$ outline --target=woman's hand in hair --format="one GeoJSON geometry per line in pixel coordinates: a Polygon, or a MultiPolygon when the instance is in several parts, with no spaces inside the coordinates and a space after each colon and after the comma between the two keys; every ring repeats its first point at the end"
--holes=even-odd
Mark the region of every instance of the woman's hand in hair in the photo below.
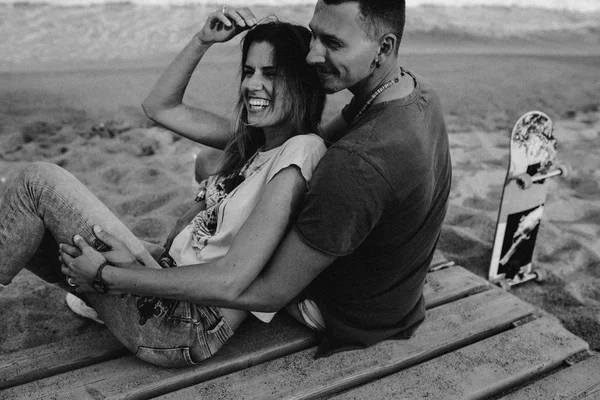
{"type": "Polygon", "coordinates": [[[231,8],[223,7],[223,9],[214,12],[210,14],[201,30],[196,36],[200,43],[207,45],[220,42],[226,42],[242,32],[253,27],[257,22],[256,18],[248,8],[231,8]]]}

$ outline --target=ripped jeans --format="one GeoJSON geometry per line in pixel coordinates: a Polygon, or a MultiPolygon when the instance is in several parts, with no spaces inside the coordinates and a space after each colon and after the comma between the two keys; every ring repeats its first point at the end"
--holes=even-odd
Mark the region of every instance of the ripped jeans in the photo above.
{"type": "MultiPolygon", "coordinates": [[[[93,225],[99,225],[125,243],[129,250],[148,265],[158,266],[154,259],[162,254],[162,247],[140,241],[125,226],[121,221],[69,172],[54,164],[39,162],[25,167],[9,187],[0,201],[0,285],[8,285],[21,269],[26,268],[45,280],[68,290],[65,278],[60,269],[57,243],[72,243],[73,236],[78,233],[100,252],[106,245],[94,237],[92,229],[93,225]]],[[[165,367],[178,367],[195,364],[214,355],[234,333],[218,308],[201,306],[183,301],[132,295],[117,296],[88,293],[86,298],[102,319],[107,327],[122,344],[142,360],[165,367]]]]}

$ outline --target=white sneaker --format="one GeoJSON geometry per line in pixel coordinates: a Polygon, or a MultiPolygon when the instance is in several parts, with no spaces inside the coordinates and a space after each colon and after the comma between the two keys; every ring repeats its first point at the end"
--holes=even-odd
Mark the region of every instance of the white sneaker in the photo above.
{"type": "Polygon", "coordinates": [[[95,310],[84,302],[82,299],[70,293],[66,294],[66,302],[69,308],[76,314],[85,318],[91,319],[100,324],[104,324],[104,323],[95,310]]]}

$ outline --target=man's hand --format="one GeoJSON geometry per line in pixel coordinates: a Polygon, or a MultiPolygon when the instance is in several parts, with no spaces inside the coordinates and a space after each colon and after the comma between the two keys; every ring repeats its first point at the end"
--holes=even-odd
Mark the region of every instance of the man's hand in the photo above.
{"type": "Polygon", "coordinates": [[[257,20],[251,11],[245,7],[240,9],[223,7],[223,8],[210,14],[201,30],[196,36],[200,43],[208,45],[215,43],[228,41],[240,33],[252,27],[257,24],[257,20]]]}

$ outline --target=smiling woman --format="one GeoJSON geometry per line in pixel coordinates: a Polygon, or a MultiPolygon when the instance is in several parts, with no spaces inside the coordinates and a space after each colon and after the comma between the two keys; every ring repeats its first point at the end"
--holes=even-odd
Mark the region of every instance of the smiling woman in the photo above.
{"type": "Polygon", "coordinates": [[[324,106],[324,93],[315,68],[306,64],[305,59],[309,51],[310,33],[306,28],[274,21],[259,24],[248,32],[242,44],[242,72],[233,141],[226,147],[221,174],[231,174],[241,167],[244,153],[248,158],[262,147],[267,150],[280,145],[292,136],[309,132],[317,132],[320,116],[324,106]],[[298,52],[299,42],[302,47],[298,52]]]}
{"type": "Polygon", "coordinates": [[[273,107],[269,107],[275,99],[274,86],[274,80],[276,76],[276,68],[272,59],[273,49],[272,45],[264,42],[260,43],[256,42],[251,44],[246,62],[243,68],[242,92],[247,112],[248,124],[256,127],[277,125],[284,119],[284,112],[283,99],[278,102],[273,102],[273,107]]]}
{"type": "MultiPolygon", "coordinates": [[[[274,314],[257,313],[254,304],[235,310],[224,307],[246,290],[262,270],[286,233],[306,191],[314,169],[325,152],[323,140],[316,134],[325,99],[316,71],[304,62],[309,50],[310,34],[306,28],[276,21],[259,24],[248,9],[224,8],[211,14],[203,27],[163,73],[142,106],[150,118],[177,133],[208,146],[225,150],[219,171],[203,182],[204,189],[168,237],[164,247],[141,242],[91,193],[74,177],[59,166],[45,163],[35,163],[25,168],[7,189],[0,205],[0,286],[9,284],[20,269],[27,268],[44,279],[82,297],[78,307],[86,307],[84,300],[93,307],[88,314],[95,312],[122,344],[143,360],[167,367],[191,365],[210,357],[222,346],[250,312],[267,323],[274,314]],[[248,31],[242,46],[242,73],[237,117],[231,134],[231,122],[206,111],[186,105],[182,100],[192,72],[211,45],[227,41],[243,31],[248,31]],[[54,261],[39,265],[31,262],[36,257],[54,261]]],[[[275,312],[281,306],[270,297],[258,309],[275,312]]]]}

